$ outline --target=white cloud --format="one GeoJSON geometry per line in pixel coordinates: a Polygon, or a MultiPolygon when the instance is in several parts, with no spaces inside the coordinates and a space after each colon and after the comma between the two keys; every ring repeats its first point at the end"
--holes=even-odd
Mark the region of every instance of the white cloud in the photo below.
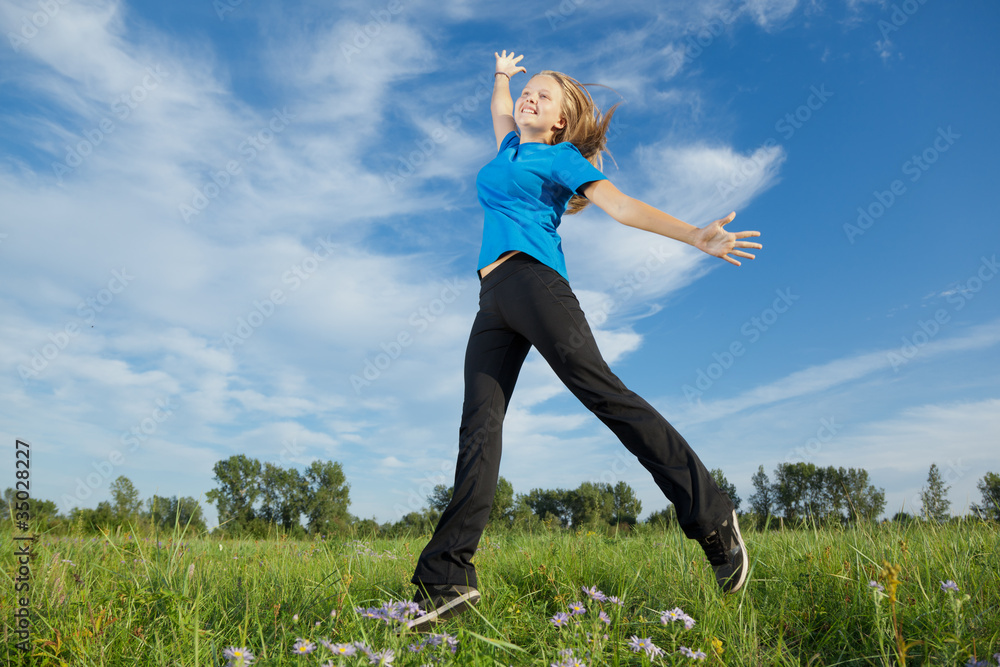
{"type": "Polygon", "coordinates": [[[747,0],[746,7],[752,18],[760,27],[769,30],[779,26],[790,16],[797,6],[797,0],[747,0]]]}
{"type": "Polygon", "coordinates": [[[835,360],[806,368],[764,385],[760,385],[729,399],[718,399],[692,404],[685,410],[683,420],[691,424],[722,419],[747,410],[819,393],[849,382],[859,380],[877,371],[891,371],[894,365],[925,362],[945,354],[988,348],[1000,343],[1000,320],[987,324],[972,327],[955,336],[932,340],[913,350],[912,355],[901,347],[866,353],[835,360]]]}

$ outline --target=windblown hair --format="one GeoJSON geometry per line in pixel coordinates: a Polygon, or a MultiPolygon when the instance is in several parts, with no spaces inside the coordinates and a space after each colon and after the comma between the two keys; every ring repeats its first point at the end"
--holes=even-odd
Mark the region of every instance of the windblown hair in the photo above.
{"type": "MultiPolygon", "coordinates": [[[[563,99],[561,111],[567,122],[565,126],[554,134],[552,143],[569,142],[578,148],[584,157],[598,169],[603,170],[603,153],[611,154],[606,147],[608,130],[614,113],[620,103],[615,103],[607,112],[603,112],[596,104],[585,86],[598,84],[582,84],[573,78],[560,72],[545,70],[537,74],[552,77],[559,83],[563,93],[563,99]]],[[[585,197],[574,194],[568,203],[566,214],[574,214],[580,212],[591,202],[585,197]]]]}

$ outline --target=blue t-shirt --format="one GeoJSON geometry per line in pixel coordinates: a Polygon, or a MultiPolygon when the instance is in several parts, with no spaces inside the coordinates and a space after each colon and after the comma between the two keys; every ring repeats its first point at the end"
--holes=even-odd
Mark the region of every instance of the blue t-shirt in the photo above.
{"type": "Polygon", "coordinates": [[[568,280],[564,257],[557,229],[569,200],[584,184],[607,178],[584,157],[572,143],[564,142],[554,145],[535,143],[520,144],[519,136],[513,131],[505,136],[497,155],[479,171],[476,183],[479,200],[485,212],[483,241],[477,269],[485,268],[507,251],[522,251],[555,270],[568,280]]]}

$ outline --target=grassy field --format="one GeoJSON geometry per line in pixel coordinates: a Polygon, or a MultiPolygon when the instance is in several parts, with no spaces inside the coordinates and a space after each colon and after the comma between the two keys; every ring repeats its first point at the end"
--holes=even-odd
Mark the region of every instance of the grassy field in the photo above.
{"type": "MultiPolygon", "coordinates": [[[[640,531],[616,537],[591,534],[487,535],[476,558],[483,600],[476,609],[441,626],[438,636],[399,634],[399,622],[379,619],[393,602],[412,598],[409,576],[426,535],[407,540],[343,539],[315,542],[156,538],[135,538],[127,534],[98,538],[40,537],[32,561],[30,665],[241,665],[236,647],[253,665],[575,665],[701,664],[706,665],[966,665],[974,655],[982,664],[997,665],[1000,648],[1000,536],[996,526],[971,521],[941,526],[887,524],[854,529],[746,533],[752,566],[744,592],[723,598],[697,544],[684,539],[678,531],[640,531]],[[619,600],[596,601],[592,587],[619,600]]],[[[0,536],[3,546],[3,664],[29,664],[14,632],[16,547],[10,533],[0,536]]]]}

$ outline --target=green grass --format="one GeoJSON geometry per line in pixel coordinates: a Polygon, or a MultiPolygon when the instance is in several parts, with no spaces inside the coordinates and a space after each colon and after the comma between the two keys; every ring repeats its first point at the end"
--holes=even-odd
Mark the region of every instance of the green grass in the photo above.
{"type": "MultiPolygon", "coordinates": [[[[972,654],[983,660],[1000,651],[1000,538],[996,526],[971,521],[940,526],[887,524],[859,528],[745,533],[752,565],[744,592],[722,597],[698,546],[677,532],[638,531],[627,536],[611,537],[556,532],[548,535],[487,535],[476,558],[483,598],[478,608],[440,627],[459,639],[458,651],[429,647],[414,655],[406,647],[422,637],[397,636],[392,625],[359,616],[354,609],[412,598],[411,572],[426,535],[406,540],[332,540],[324,542],[134,538],[127,534],[94,539],[42,536],[35,544],[32,565],[31,663],[37,665],[225,665],[224,648],[245,646],[256,658],[255,665],[317,665],[340,661],[322,646],[310,655],[293,655],[296,639],[364,642],[375,650],[394,649],[396,665],[549,665],[563,660],[558,651],[572,647],[577,657],[593,652],[586,664],[645,665],[650,659],[627,648],[629,636],[648,637],[668,653],[651,664],[685,664],[697,662],[678,653],[681,646],[707,653],[704,665],[902,665],[900,646],[906,646],[906,665],[964,665],[972,654]],[[884,562],[901,567],[895,603],[868,583],[880,578],[884,562]],[[660,623],[661,612],[678,606],[697,621],[693,628],[660,623]],[[589,610],[560,629],[549,619],[581,600],[589,610]],[[623,606],[590,601],[580,588],[591,585],[624,601],[623,606]],[[942,591],[941,581],[955,580],[960,591],[942,591]],[[599,608],[611,615],[610,627],[595,618],[599,608]],[[713,640],[721,641],[721,657],[713,650],[713,640]]],[[[0,609],[5,622],[0,662],[13,665],[24,661],[11,626],[14,608],[15,547],[10,533],[1,536],[4,580],[0,609]]],[[[342,664],[370,664],[360,653],[342,664]]]]}

